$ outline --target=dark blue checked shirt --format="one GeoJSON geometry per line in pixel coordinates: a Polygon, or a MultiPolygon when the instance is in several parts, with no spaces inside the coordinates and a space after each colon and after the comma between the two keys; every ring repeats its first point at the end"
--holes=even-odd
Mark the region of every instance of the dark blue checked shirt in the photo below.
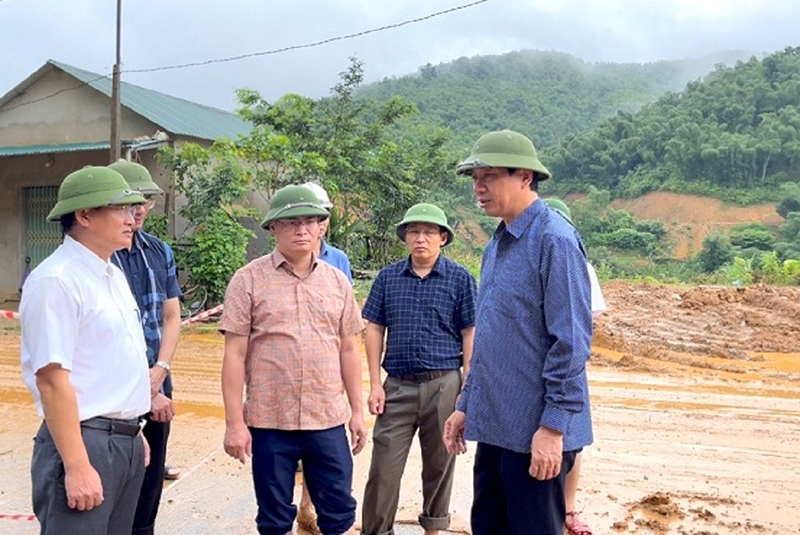
{"type": "Polygon", "coordinates": [[[389,375],[402,375],[434,370],[454,370],[462,367],[462,330],[475,324],[475,307],[476,285],[475,279],[466,269],[455,262],[440,255],[430,273],[422,279],[413,271],[410,258],[386,266],[379,272],[362,311],[363,318],[376,324],[386,327],[388,332],[385,356],[382,365],[389,375]]]}
{"type": "Polygon", "coordinates": [[[322,240],[321,251],[318,258],[337,268],[345,274],[352,285],[353,279],[351,265],[348,257],[343,251],[329,244],[322,240]]]}
{"type": "MultiPolygon", "coordinates": [[[[157,360],[161,342],[161,327],[163,323],[163,304],[165,300],[183,295],[177,278],[177,269],[173,252],[169,246],[159,239],[142,231],[138,231],[134,234],[132,250],[123,249],[115,252],[111,259],[124,273],[140,310],[145,340],[147,345],[147,358],[151,368],[157,360]],[[146,260],[142,255],[146,255],[146,260]]],[[[172,391],[171,377],[169,373],[164,382],[164,394],[169,395],[172,391]]]]}
{"type": "Polygon", "coordinates": [[[566,220],[537,200],[508,226],[501,222],[484,253],[477,305],[476,328],[470,372],[457,408],[466,413],[465,439],[486,443],[522,453],[530,453],[532,435],[541,425],[564,433],[564,451],[572,451],[590,444],[593,440],[585,365],[589,357],[592,332],[590,285],[583,246],[579,234],[566,220]]]}

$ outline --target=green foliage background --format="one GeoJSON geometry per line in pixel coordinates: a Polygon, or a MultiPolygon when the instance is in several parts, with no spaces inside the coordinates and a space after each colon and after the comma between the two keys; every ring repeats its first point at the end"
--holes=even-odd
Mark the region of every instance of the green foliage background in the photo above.
{"type": "MultiPolygon", "coordinates": [[[[768,282],[796,285],[800,266],[800,48],[788,48],[760,59],[753,57],[730,68],[710,57],[693,62],[663,62],[645,65],[590,64],[556,52],[516,52],[501,56],[464,58],[440,66],[426,65],[416,73],[363,87],[363,64],[354,57],[329,97],[317,101],[292,93],[270,103],[254,90],[238,90],[239,114],[254,125],[252,133],[237,140],[218,140],[209,150],[188,143],[178,151],[163,151],[162,160],[176,175],[180,192],[189,200],[180,213],[190,221],[190,231],[178,243],[176,251],[192,283],[203,285],[218,301],[233,270],[244,263],[246,245],[251,235],[244,220],[259,218],[247,200],[254,192],[264,198],[283,185],[315,181],[325,186],[334,203],[328,240],[348,253],[356,269],[374,270],[406,254],[393,229],[407,208],[418,201],[434,202],[446,211],[454,228],[478,228],[490,236],[498,222],[483,215],[473,202],[470,178],[454,176],[454,166],[483,132],[507,127],[528,135],[540,149],[540,155],[555,177],[543,184],[543,197],[585,192],[585,197],[572,202],[573,216],[601,278],[622,277],[716,283],[768,282]],[[742,205],[769,200],[786,222],[777,228],[749,224],[705,239],[702,253],[688,262],[671,259],[668,233],[662,221],[640,221],[627,211],[610,209],[612,198],[638,196],[654,189],[705,195],[742,205]]],[[[457,241],[446,252],[478,274],[483,243],[457,241]]]]}

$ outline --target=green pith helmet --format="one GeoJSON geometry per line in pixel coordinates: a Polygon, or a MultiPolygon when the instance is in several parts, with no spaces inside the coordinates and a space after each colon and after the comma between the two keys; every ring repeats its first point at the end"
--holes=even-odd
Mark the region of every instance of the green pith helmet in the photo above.
{"type": "Polygon", "coordinates": [[[550,178],[551,174],[544,165],[540,162],[534,145],[526,136],[510,130],[502,130],[488,133],[482,136],[474,145],[468,158],[459,164],[456,169],[457,174],[468,174],[476,168],[500,167],[504,168],[529,169],[535,173],[535,180],[540,181],[550,178]]]}
{"type": "Polygon", "coordinates": [[[311,190],[318,199],[320,201],[320,205],[327,210],[330,210],[333,206],[333,205],[327,192],[322,186],[314,182],[308,182],[302,185],[311,190]]]}
{"type": "Polygon", "coordinates": [[[141,194],[131,189],[121,174],[107,167],[93,166],[87,166],[68,175],[60,185],[57,203],[47,217],[47,221],[58,221],[64,215],[80,210],[116,205],[142,204],[146,201],[141,194]]]}
{"type": "Polygon", "coordinates": [[[321,221],[329,218],[329,213],[320,203],[320,201],[314,193],[307,187],[298,185],[290,185],[282,188],[276,191],[271,198],[267,215],[261,222],[261,227],[266,229],[271,222],[281,219],[300,217],[319,216],[321,221]]]}
{"type": "Polygon", "coordinates": [[[128,183],[131,189],[135,190],[147,195],[163,193],[162,189],[154,182],[150,173],[145,167],[137,163],[122,159],[108,166],[122,175],[128,183]]]}
{"type": "Polygon", "coordinates": [[[437,225],[446,231],[448,235],[446,242],[442,245],[447,245],[453,241],[454,237],[454,233],[452,229],[449,225],[445,214],[440,208],[432,204],[426,203],[419,203],[408,209],[402,221],[396,225],[396,233],[400,240],[405,241],[405,235],[406,227],[411,223],[429,223],[437,225]]]}
{"type": "Polygon", "coordinates": [[[571,212],[568,206],[561,200],[557,198],[549,198],[543,200],[544,204],[557,212],[571,223],[573,223],[571,216],[571,212]]]}

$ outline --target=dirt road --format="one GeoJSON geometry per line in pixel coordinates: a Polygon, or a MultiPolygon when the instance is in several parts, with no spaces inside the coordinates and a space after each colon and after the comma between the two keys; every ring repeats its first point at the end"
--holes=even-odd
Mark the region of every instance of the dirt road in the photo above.
{"type": "MultiPolygon", "coordinates": [[[[579,501],[583,519],[594,528],[594,534],[800,534],[800,370],[800,290],[757,287],[742,289],[645,286],[614,282],[603,287],[611,310],[598,321],[590,375],[596,441],[586,452],[579,501]]],[[[187,329],[175,365],[178,412],[170,444],[170,462],[183,468],[182,478],[166,487],[159,523],[160,533],[252,535],[255,510],[248,468],[228,459],[220,447],[224,425],[218,384],[223,342],[210,326],[187,329]]],[[[18,335],[13,322],[0,325],[0,534],[37,533],[35,521],[9,518],[11,514],[30,514],[28,468],[32,436],[38,424],[29,396],[20,379],[18,335]]],[[[460,462],[452,507],[454,530],[468,531],[473,448],[460,462]]],[[[410,523],[416,518],[420,496],[418,451],[413,452],[407,468],[398,519],[410,523]]],[[[355,494],[360,501],[369,461],[369,450],[356,457],[355,494]]],[[[410,526],[397,533],[421,533],[410,526]]]]}

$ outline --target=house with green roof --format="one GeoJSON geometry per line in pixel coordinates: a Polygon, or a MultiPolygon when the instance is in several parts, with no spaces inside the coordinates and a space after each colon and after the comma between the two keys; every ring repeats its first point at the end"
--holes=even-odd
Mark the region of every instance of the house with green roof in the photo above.
{"type": "MultiPolygon", "coordinates": [[[[111,76],[95,73],[51,60],[0,98],[0,192],[0,287],[0,308],[10,308],[19,296],[19,289],[27,268],[32,269],[55,249],[62,240],[59,225],[46,222],[46,215],[56,202],[59,184],[69,173],[86,165],[108,165],[110,156],[111,76]]],[[[249,133],[250,125],[233,113],[192,102],[131,84],[122,81],[120,89],[122,156],[146,166],[165,192],[165,199],[156,206],[154,213],[166,214],[173,229],[175,224],[176,202],[171,173],[160,167],[155,158],[156,148],[166,145],[177,148],[186,141],[208,146],[217,138],[233,138],[249,133]]]]}

